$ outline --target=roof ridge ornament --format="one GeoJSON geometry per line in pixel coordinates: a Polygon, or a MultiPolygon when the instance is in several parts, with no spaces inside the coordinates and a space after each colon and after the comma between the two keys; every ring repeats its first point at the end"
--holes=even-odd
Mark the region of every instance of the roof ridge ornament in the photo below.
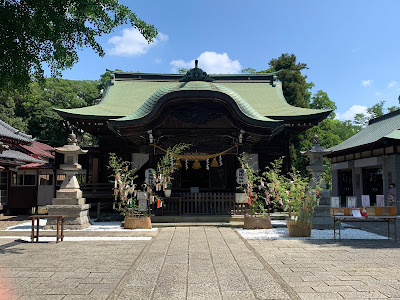
{"type": "Polygon", "coordinates": [[[197,81],[201,81],[212,82],[214,79],[210,77],[209,76],[206,72],[199,68],[198,67],[198,60],[195,60],[195,68],[188,70],[186,73],[179,81],[182,82],[197,81]]]}

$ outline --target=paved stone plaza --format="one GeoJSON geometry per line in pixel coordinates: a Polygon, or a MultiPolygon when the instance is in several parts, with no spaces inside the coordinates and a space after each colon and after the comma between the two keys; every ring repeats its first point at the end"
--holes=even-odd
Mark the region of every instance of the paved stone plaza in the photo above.
{"type": "Polygon", "coordinates": [[[216,299],[368,299],[383,298],[400,299],[400,245],[392,240],[358,240],[335,242],[331,240],[243,240],[233,228],[201,227],[170,227],[161,229],[151,241],[107,241],[47,243],[27,243],[12,239],[0,239],[0,299],[216,299]]]}

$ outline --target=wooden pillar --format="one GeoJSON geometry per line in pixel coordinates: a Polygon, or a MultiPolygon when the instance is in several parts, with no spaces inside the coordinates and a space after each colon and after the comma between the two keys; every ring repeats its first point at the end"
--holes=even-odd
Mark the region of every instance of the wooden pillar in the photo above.
{"type": "Polygon", "coordinates": [[[155,153],[155,149],[153,144],[151,144],[148,146],[149,160],[149,168],[151,168],[156,169],[157,161],[157,159],[155,153]]]}
{"type": "Polygon", "coordinates": [[[98,158],[93,157],[92,160],[92,183],[98,183],[98,158]]]}

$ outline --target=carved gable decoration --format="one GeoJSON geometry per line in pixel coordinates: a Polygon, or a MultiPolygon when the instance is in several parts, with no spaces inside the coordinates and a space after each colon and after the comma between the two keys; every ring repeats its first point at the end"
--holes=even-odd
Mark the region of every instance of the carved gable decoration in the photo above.
{"type": "Polygon", "coordinates": [[[176,109],[172,112],[172,116],[177,119],[183,122],[194,125],[200,125],[205,124],[211,121],[219,118],[223,116],[223,113],[217,110],[210,108],[191,107],[193,108],[189,109],[176,109]]]}
{"type": "Polygon", "coordinates": [[[184,77],[179,80],[181,82],[197,81],[201,81],[212,82],[213,80],[212,78],[208,76],[208,74],[198,67],[198,60],[195,60],[195,68],[189,70],[184,76],[184,77]]]}

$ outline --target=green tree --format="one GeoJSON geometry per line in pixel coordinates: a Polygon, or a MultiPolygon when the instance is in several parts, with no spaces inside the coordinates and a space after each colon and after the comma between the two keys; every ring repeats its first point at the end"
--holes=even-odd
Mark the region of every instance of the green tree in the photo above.
{"type": "Polygon", "coordinates": [[[305,63],[297,63],[297,59],[295,54],[282,54],[279,58],[273,59],[269,62],[270,68],[264,71],[259,72],[264,73],[275,72],[279,71],[278,76],[279,79],[282,83],[282,87],[284,95],[289,104],[300,107],[308,108],[310,104],[311,92],[311,88],[315,85],[311,82],[307,82],[306,79],[307,77],[301,74],[301,70],[309,69],[305,63]]]}
{"type": "MultiPolygon", "coordinates": [[[[311,99],[310,108],[315,109],[333,110],[333,111],[337,109],[335,102],[331,101],[326,92],[322,91],[323,90],[318,90],[312,97],[311,99]]],[[[332,119],[334,119],[336,114],[333,112],[328,116],[332,119]]]]}
{"type": "Polygon", "coordinates": [[[178,71],[179,74],[187,74],[185,73],[189,70],[188,69],[184,68],[179,68],[178,71]]]}
{"type": "Polygon", "coordinates": [[[50,67],[53,77],[60,76],[62,70],[72,67],[78,60],[77,51],[85,46],[92,48],[99,56],[104,56],[104,52],[100,44],[96,41],[96,37],[109,33],[116,27],[122,24],[128,23],[137,28],[144,37],[150,42],[156,37],[157,31],[153,25],[146,24],[124,5],[119,4],[117,0],[32,0],[28,1],[4,0],[1,5],[0,14],[0,51],[2,55],[0,59],[0,89],[10,90],[8,89],[26,87],[33,77],[43,79],[43,63],[50,67]]]}
{"type": "Polygon", "coordinates": [[[392,112],[399,110],[400,108],[399,106],[390,106],[392,107],[388,107],[387,110],[389,113],[392,112]]]}
{"type": "Polygon", "coordinates": [[[16,90],[12,93],[3,91],[0,91],[0,120],[5,122],[17,129],[25,133],[27,129],[27,122],[23,118],[18,116],[18,104],[21,100],[21,96],[16,90]]]}
{"type": "Polygon", "coordinates": [[[98,81],[77,81],[51,78],[45,80],[41,85],[36,81],[32,82],[23,93],[15,91],[12,93],[0,92],[0,119],[40,140],[53,146],[60,146],[65,143],[70,129],[65,125],[63,120],[52,108],[71,108],[82,107],[95,104],[101,96],[99,90],[97,89],[98,81]]]}
{"type": "Polygon", "coordinates": [[[392,106],[386,109],[384,108],[385,102],[386,101],[380,101],[366,110],[366,113],[359,113],[354,116],[354,122],[355,124],[363,127],[367,125],[369,121],[375,118],[382,116],[388,112],[392,112],[398,110],[400,107],[394,106],[392,106]]]}
{"type": "Polygon", "coordinates": [[[256,70],[253,68],[249,67],[249,68],[242,69],[241,72],[243,74],[252,74],[256,73],[256,70]]]}

